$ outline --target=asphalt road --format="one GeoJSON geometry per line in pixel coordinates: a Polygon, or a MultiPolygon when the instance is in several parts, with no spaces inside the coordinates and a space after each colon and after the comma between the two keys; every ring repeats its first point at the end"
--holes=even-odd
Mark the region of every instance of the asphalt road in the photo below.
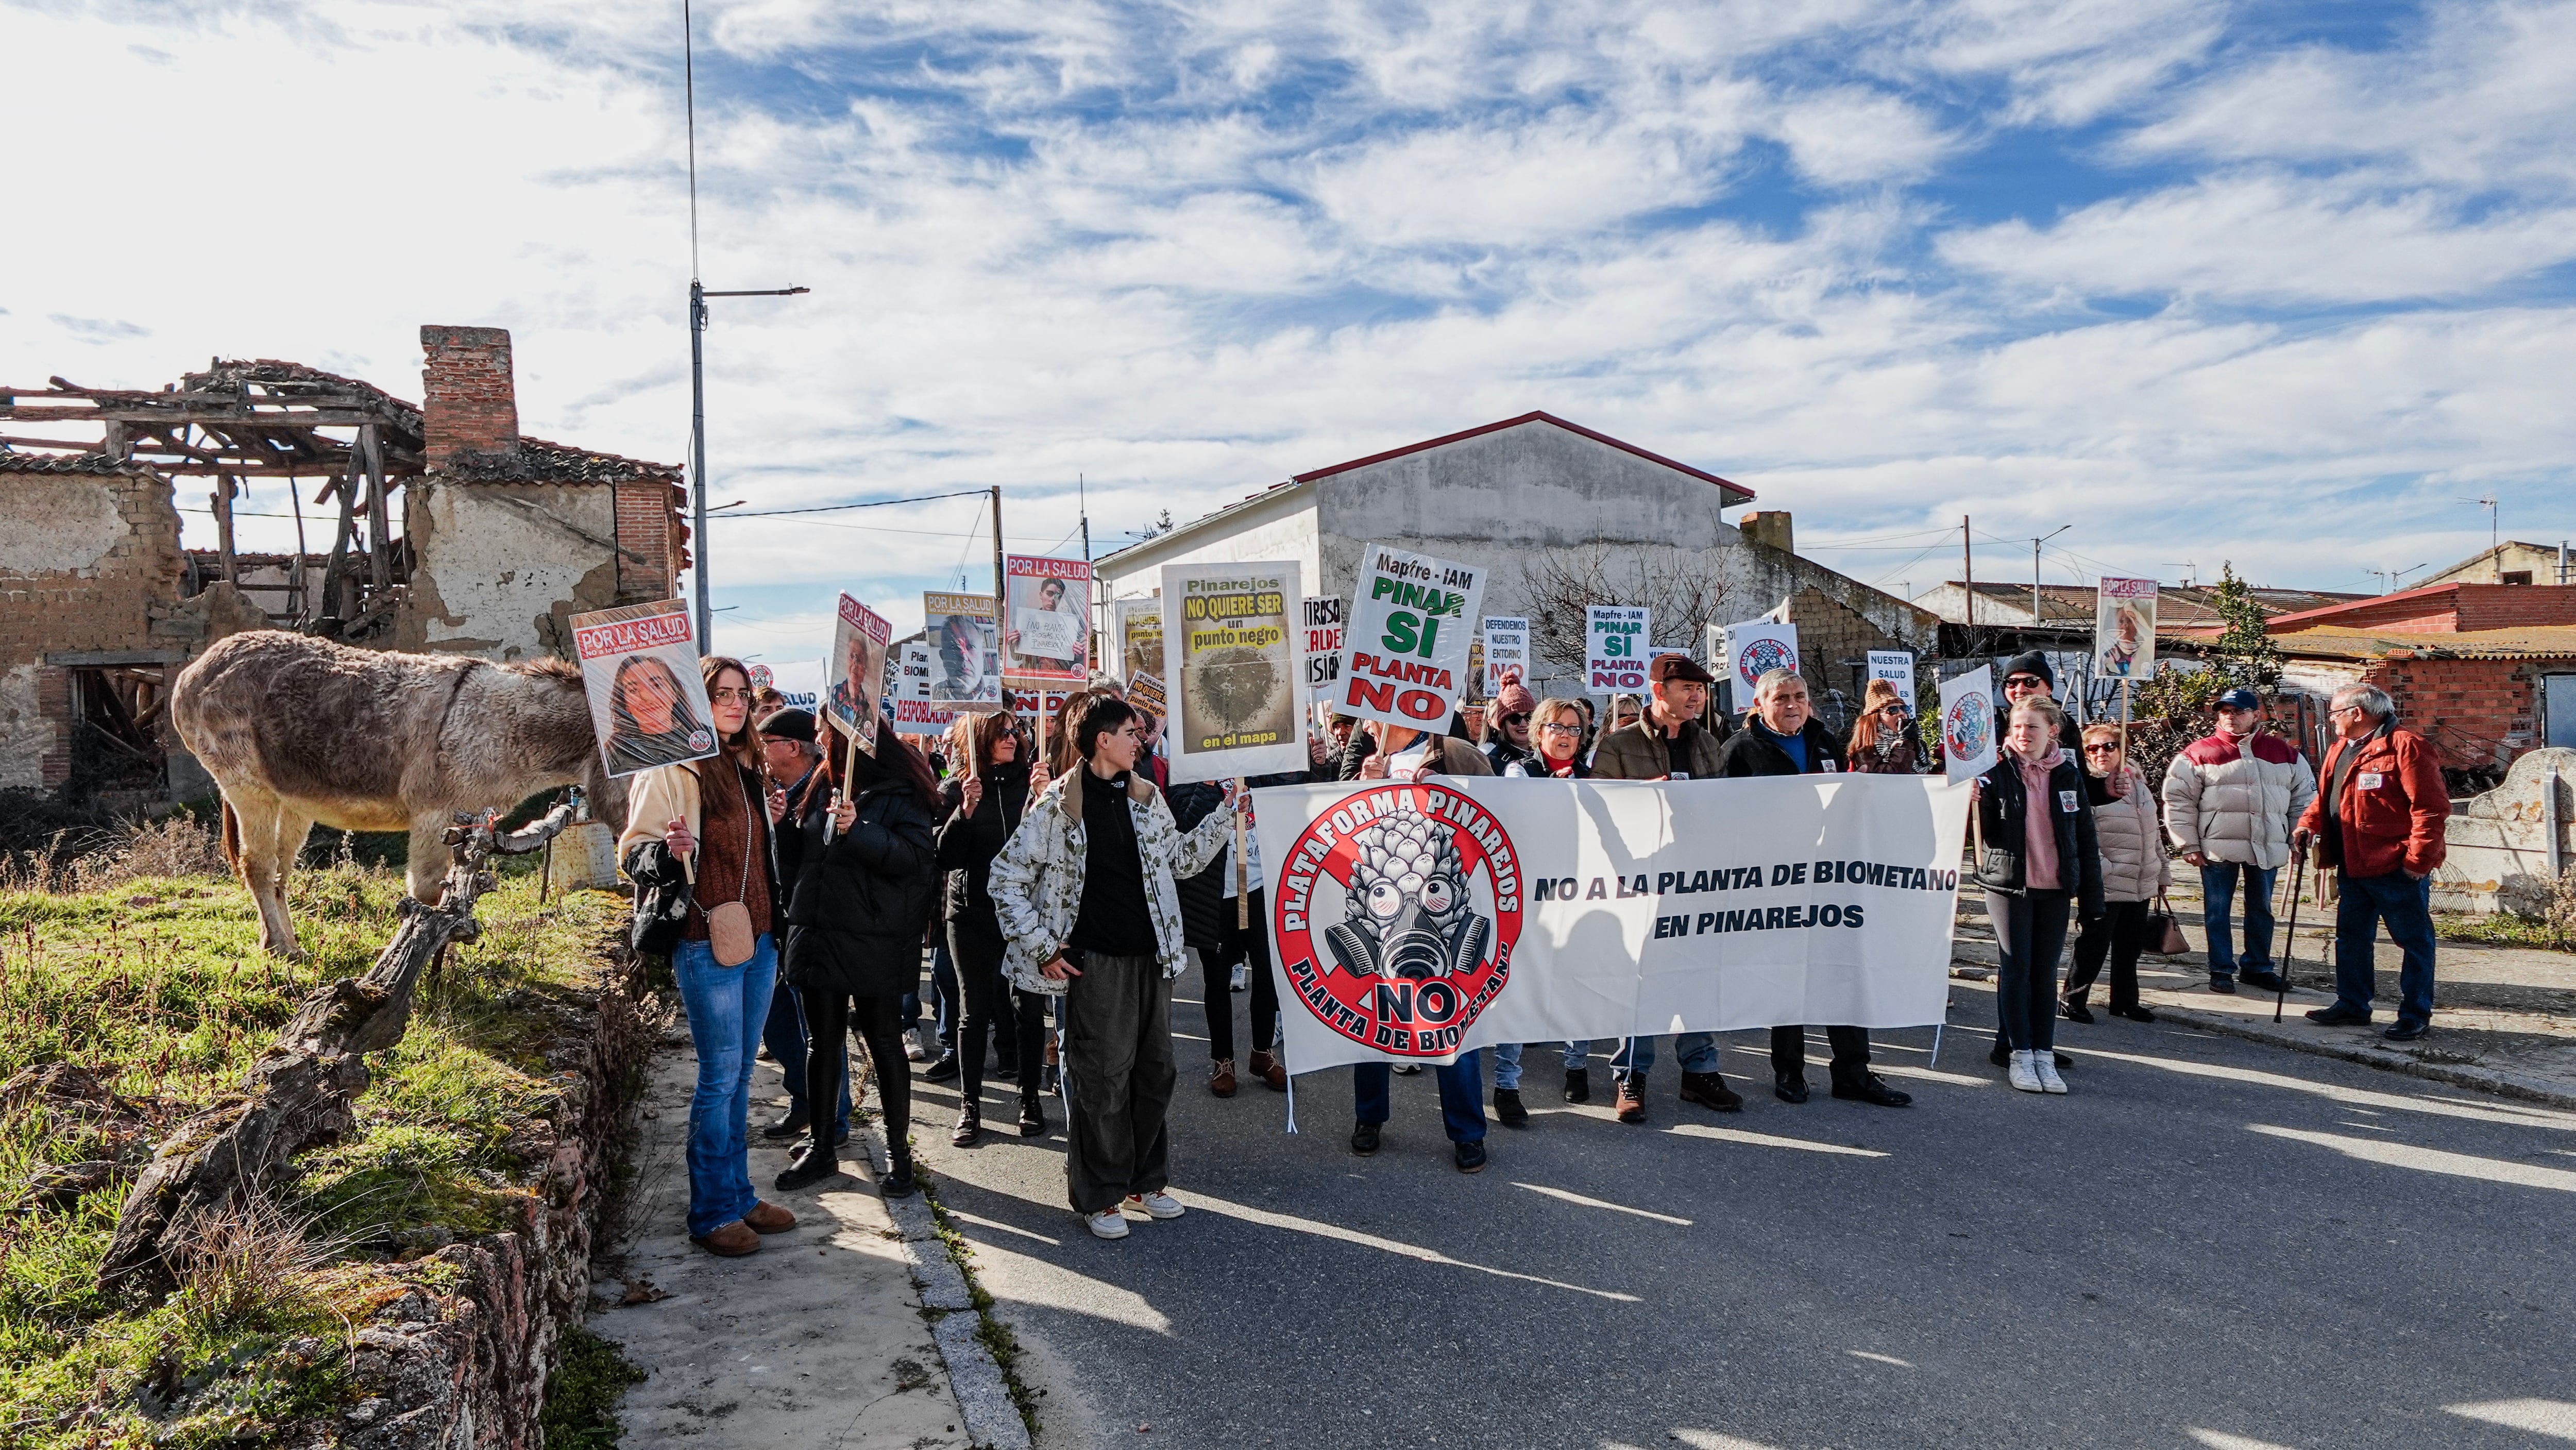
{"type": "MultiPolygon", "coordinates": [[[[1621,1126],[1603,1109],[1606,1061],[1595,1058],[1593,1105],[1562,1104],[1554,1052],[1531,1051],[1529,1128],[1491,1131],[1492,1165],[1472,1178],[1451,1168],[1429,1075],[1399,1079],[1385,1150],[1372,1160],[1349,1155],[1349,1071],[1300,1079],[1297,1137],[1283,1134],[1285,1100],[1253,1083],[1228,1102],[1204,1092],[1200,1007],[1175,1004],[1184,1078],[1173,1116],[1175,1188],[1192,1211],[1113,1243],[1093,1240],[1064,1204],[1059,1104],[1047,1139],[948,1148],[953,1088],[917,1085],[915,1133],[1042,1397],[1043,1445],[1588,1447],[2035,1446],[2539,1446],[2576,1441],[2576,1117],[2166,1024],[2061,1025],[2061,1046],[2080,1055],[2066,1098],[2015,1094],[1985,1064],[1991,996],[1959,990],[1937,1073],[1927,1030],[1885,1034],[1880,1055],[1917,1104],[1898,1111],[1828,1100],[1818,1037],[1807,1106],[1770,1097],[1763,1033],[1726,1038],[1728,1073],[1752,1100],[1728,1116],[1676,1102],[1670,1061],[1659,1064],[1646,1127],[1621,1126]]],[[[1007,1126],[1009,1084],[987,1085],[988,1115],[1007,1126]]]]}

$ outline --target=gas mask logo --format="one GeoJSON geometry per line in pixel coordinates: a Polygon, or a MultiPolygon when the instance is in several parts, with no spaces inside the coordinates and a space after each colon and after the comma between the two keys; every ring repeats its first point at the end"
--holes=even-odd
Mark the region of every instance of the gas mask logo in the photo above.
{"type": "Polygon", "coordinates": [[[1463,792],[1429,782],[1355,793],[1319,817],[1301,834],[1273,906],[1283,963],[1296,994],[1326,1027],[1391,1056],[1444,1058],[1453,1055],[1469,1026],[1504,987],[1522,915],[1518,856],[1498,823],[1463,792]],[[1331,905],[1326,880],[1342,888],[1331,905]]]}

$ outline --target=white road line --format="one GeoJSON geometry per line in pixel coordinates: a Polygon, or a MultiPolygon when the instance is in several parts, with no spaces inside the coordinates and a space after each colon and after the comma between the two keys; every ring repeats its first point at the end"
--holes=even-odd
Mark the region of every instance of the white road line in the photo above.
{"type": "Polygon", "coordinates": [[[1537,1193],[1577,1205],[1620,1212],[1679,1226],[1692,1226],[1692,1220],[1636,1208],[1630,1206],[1588,1197],[1558,1188],[1514,1180],[1514,1185],[1537,1193]]]}
{"type": "Polygon", "coordinates": [[[1489,1275],[1547,1286],[1620,1302],[1643,1303],[1639,1296],[1578,1285],[1457,1259],[1428,1248],[1360,1232],[1324,1222],[1250,1207],[1191,1191],[1167,1190],[1188,1206],[1246,1222],[1293,1231],[1370,1248],[1427,1263],[1464,1268],[1489,1275]]]}
{"type": "Polygon", "coordinates": [[[2507,1184],[2576,1192],[2576,1172],[2389,1142],[2304,1131],[2263,1124],[2249,1124],[2251,1132],[2328,1148],[2362,1161],[2507,1184]]]}
{"type": "Polygon", "coordinates": [[[1665,1131],[1671,1134],[1699,1137],[1763,1147],[1788,1148],[1826,1154],[1878,1158],[1892,1156],[1886,1152],[1756,1133],[1737,1129],[1726,1129],[1686,1123],[1669,1126],[1665,1131]]]}

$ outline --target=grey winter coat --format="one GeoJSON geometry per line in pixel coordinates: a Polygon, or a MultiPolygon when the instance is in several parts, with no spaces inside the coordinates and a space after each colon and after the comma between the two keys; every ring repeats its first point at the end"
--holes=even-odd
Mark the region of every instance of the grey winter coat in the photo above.
{"type": "Polygon", "coordinates": [[[2128,782],[2125,796],[2113,798],[2098,794],[2092,803],[2105,900],[2111,903],[2147,901],[2171,887],[2172,867],[2159,826],[2157,803],[2141,772],[2134,766],[2123,766],[2128,782]]]}

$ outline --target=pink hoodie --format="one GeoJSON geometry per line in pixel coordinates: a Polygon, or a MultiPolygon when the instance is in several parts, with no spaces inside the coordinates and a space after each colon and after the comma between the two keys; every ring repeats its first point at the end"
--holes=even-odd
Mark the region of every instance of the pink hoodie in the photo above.
{"type": "Polygon", "coordinates": [[[2007,749],[2020,774],[2026,797],[2024,886],[2026,890],[2059,889],[2062,883],[2054,822],[2055,800],[2049,783],[2054,770],[2066,757],[2055,740],[2051,739],[2047,755],[2033,762],[2007,749]]]}

